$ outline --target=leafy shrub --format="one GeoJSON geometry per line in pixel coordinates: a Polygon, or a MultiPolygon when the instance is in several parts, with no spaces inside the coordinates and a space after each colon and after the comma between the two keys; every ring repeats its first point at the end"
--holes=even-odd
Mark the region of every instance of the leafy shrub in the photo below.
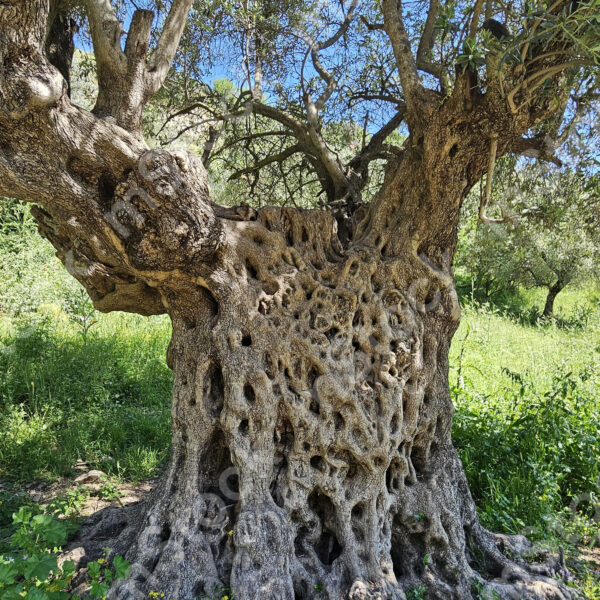
{"type": "Polygon", "coordinates": [[[548,516],[561,510],[580,495],[594,491],[599,474],[600,436],[600,421],[595,398],[589,396],[583,383],[596,376],[587,369],[578,374],[559,370],[554,376],[551,386],[543,391],[537,389],[532,378],[505,370],[513,383],[500,397],[477,394],[463,377],[452,390],[457,409],[454,421],[453,438],[464,464],[472,492],[478,505],[483,523],[488,527],[512,533],[522,532],[525,527],[536,526],[546,530],[548,516]]]}
{"type": "MultiPolygon", "coordinates": [[[[13,515],[13,532],[10,538],[9,547],[5,554],[0,555],[0,599],[5,600],[20,600],[24,597],[34,600],[66,600],[78,597],[66,592],[75,572],[75,564],[71,561],[59,562],[60,551],[74,527],[71,521],[59,518],[60,509],[55,505],[44,506],[30,505],[23,505],[13,515]]],[[[93,598],[104,598],[112,580],[126,576],[130,564],[119,555],[114,556],[111,568],[107,559],[109,551],[105,550],[104,557],[87,565],[90,582],[89,595],[93,598]]]]}

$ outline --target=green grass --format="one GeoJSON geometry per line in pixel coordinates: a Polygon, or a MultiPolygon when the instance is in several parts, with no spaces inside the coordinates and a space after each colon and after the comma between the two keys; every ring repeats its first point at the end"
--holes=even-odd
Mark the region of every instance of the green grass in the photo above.
{"type": "MultiPolygon", "coordinates": [[[[461,324],[454,338],[451,353],[451,363],[455,381],[458,368],[462,367],[462,371],[481,394],[502,394],[504,388],[510,379],[503,371],[507,369],[514,372],[532,375],[538,387],[545,387],[550,384],[557,368],[563,368],[569,371],[580,371],[586,367],[600,364],[600,316],[597,310],[591,314],[584,325],[567,327],[551,323],[531,326],[502,313],[499,308],[486,305],[473,306],[468,303],[463,306],[461,324]]],[[[581,291],[574,290],[561,299],[569,303],[572,310],[583,302],[581,291]]]]}
{"type": "Polygon", "coordinates": [[[588,325],[568,328],[552,323],[535,326],[526,325],[499,313],[498,309],[467,305],[463,309],[463,318],[451,350],[451,389],[456,408],[453,431],[453,438],[461,456],[482,521],[489,528],[510,533],[526,532],[533,537],[574,537],[581,541],[600,543],[598,531],[588,519],[580,519],[581,510],[591,518],[598,506],[600,455],[600,321],[597,310],[588,320],[588,325]]]}
{"type": "Polygon", "coordinates": [[[0,334],[0,427],[5,434],[0,441],[0,477],[22,480],[49,479],[70,475],[77,461],[82,460],[94,467],[129,480],[138,480],[152,475],[167,453],[170,440],[170,404],[171,374],[164,361],[170,326],[164,318],[145,318],[115,314],[101,317],[90,333],[85,344],[80,333],[61,316],[31,319],[25,326],[21,318],[17,324],[4,322],[0,334]]]}
{"type": "Polygon", "coordinates": [[[170,332],[168,317],[147,318],[119,313],[104,315],[95,312],[83,290],[68,274],[56,258],[50,245],[36,234],[29,212],[18,204],[7,202],[0,206],[0,430],[0,479],[21,481],[52,480],[72,474],[78,460],[125,480],[136,481],[152,476],[167,456],[170,442],[170,405],[172,376],[164,362],[170,332]]]}

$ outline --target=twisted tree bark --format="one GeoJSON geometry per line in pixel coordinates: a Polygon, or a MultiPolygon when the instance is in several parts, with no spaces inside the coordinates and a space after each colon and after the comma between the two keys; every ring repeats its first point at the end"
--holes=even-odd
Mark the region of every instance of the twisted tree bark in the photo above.
{"type": "MultiPolygon", "coordinates": [[[[443,104],[428,101],[426,111],[410,117],[415,125],[403,154],[373,203],[337,217],[328,211],[220,209],[211,200],[202,163],[190,154],[149,151],[139,134],[139,112],[135,112],[129,132],[122,128],[132,114],[121,102],[106,101],[94,116],[69,104],[65,81],[44,55],[48,1],[4,0],[0,5],[0,193],[42,204],[33,214],[72,274],[85,285],[98,309],[170,314],[174,332],[167,359],[174,371],[172,455],[170,465],[150,501],[138,515],[115,528],[133,566],[130,576],[112,588],[110,598],[145,598],[150,591],[162,592],[171,600],[210,597],[219,589],[231,588],[239,600],[406,598],[406,592],[423,586],[430,600],[470,599],[474,589],[498,593],[501,598],[571,598],[560,585],[503,556],[494,538],[480,527],[464,473],[449,436],[453,411],[448,388],[448,350],[460,313],[451,270],[460,204],[468,190],[487,169],[488,123],[495,106],[482,102],[468,115],[459,91],[443,104]]],[[[512,119],[497,123],[501,151],[529,124],[512,119]]],[[[147,68],[137,53],[125,52],[139,71],[147,68]]],[[[132,31],[145,40],[143,14],[132,31]]],[[[419,98],[409,96],[409,112],[419,98]]]]}

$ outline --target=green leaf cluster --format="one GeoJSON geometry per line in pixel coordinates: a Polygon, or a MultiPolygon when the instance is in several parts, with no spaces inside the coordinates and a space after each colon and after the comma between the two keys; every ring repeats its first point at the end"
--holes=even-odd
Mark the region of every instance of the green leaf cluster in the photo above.
{"type": "MultiPolygon", "coordinates": [[[[61,549],[66,542],[71,529],[70,523],[52,511],[52,507],[32,505],[23,505],[13,515],[14,530],[10,539],[8,551],[0,557],[0,600],[19,600],[26,598],[33,600],[66,600],[77,597],[70,594],[68,590],[76,571],[76,564],[72,561],[59,561],[61,549]]],[[[104,599],[112,581],[126,576],[131,565],[118,554],[112,560],[112,566],[108,560],[109,549],[105,549],[105,556],[88,564],[88,573],[90,580],[89,595],[93,598],[104,599]]]]}

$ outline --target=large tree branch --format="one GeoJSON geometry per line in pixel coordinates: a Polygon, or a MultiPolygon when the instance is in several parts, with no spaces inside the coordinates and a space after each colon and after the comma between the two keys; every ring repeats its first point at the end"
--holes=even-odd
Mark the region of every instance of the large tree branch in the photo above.
{"type": "MultiPolygon", "coordinates": [[[[335,75],[325,68],[321,61],[319,53],[323,50],[332,47],[348,30],[354,18],[354,12],[359,0],[352,0],[351,4],[344,19],[338,28],[328,39],[318,42],[308,37],[309,50],[313,67],[321,79],[325,84],[325,88],[319,96],[314,102],[309,92],[305,93],[304,98],[306,108],[309,127],[311,137],[317,136],[320,129],[319,120],[319,112],[323,109],[337,87],[337,81],[335,75]]],[[[304,67],[301,72],[304,73],[304,67]]],[[[302,83],[304,88],[304,80],[302,83]]]]}
{"type": "Polygon", "coordinates": [[[250,142],[257,139],[267,138],[277,136],[292,136],[291,132],[281,129],[283,130],[276,130],[252,133],[248,135],[237,137],[221,145],[213,152],[211,151],[206,161],[202,161],[205,164],[209,163],[218,156],[229,149],[239,144],[246,142],[250,142]]]}
{"type": "Polygon", "coordinates": [[[562,162],[554,153],[556,149],[556,142],[548,135],[542,135],[526,138],[517,138],[509,147],[510,151],[524,156],[554,163],[558,166],[562,166],[562,162]]]}
{"type": "Polygon", "coordinates": [[[149,150],[143,141],[114,124],[71,105],[62,79],[43,53],[48,11],[48,0],[18,0],[0,9],[0,52],[12,57],[15,63],[0,62],[0,193],[44,206],[44,211],[35,211],[41,229],[55,246],[70,272],[86,286],[98,308],[130,310],[145,313],[166,310],[165,281],[174,280],[184,268],[197,269],[199,278],[222,243],[220,226],[211,207],[205,172],[199,160],[187,153],[174,154],[149,150]]]}
{"type": "Polygon", "coordinates": [[[251,107],[253,112],[273,120],[281,124],[294,133],[296,137],[302,141],[309,142],[310,139],[306,132],[306,127],[303,123],[286,111],[282,109],[260,102],[252,102],[251,107]]]}
{"type": "Polygon", "coordinates": [[[149,91],[152,96],[163,85],[178,47],[187,19],[193,0],[174,0],[156,48],[149,59],[148,65],[148,69],[151,76],[149,82],[149,91]]]}
{"type": "Polygon", "coordinates": [[[154,15],[153,11],[145,10],[136,10],[132,18],[129,31],[127,37],[124,53],[130,64],[139,61],[145,61],[154,15]]]}
{"type": "Polygon", "coordinates": [[[192,0],[174,0],[156,48],[149,60],[146,59],[154,14],[150,11],[138,9],[133,16],[127,38],[124,52],[121,48],[122,25],[113,11],[110,0],[82,0],[88,16],[98,71],[98,96],[94,112],[100,116],[114,118],[118,124],[129,131],[141,135],[141,123],[143,108],[148,101],[164,83],[183,31],[192,0]]]}
{"type": "Polygon", "coordinates": [[[337,83],[334,76],[322,65],[319,54],[322,50],[332,47],[348,30],[354,18],[354,13],[359,0],[353,0],[344,19],[334,34],[327,39],[320,42],[310,42],[311,59],[314,67],[317,72],[326,85],[325,89],[314,104],[317,112],[323,108],[335,89],[337,83]]]}
{"type": "Polygon", "coordinates": [[[122,25],[113,11],[110,0],[83,0],[89,22],[97,68],[98,92],[94,113],[101,117],[111,117],[122,127],[141,136],[141,122],[143,108],[148,99],[145,93],[145,82],[146,76],[145,59],[153,16],[151,11],[135,10],[124,52],[121,48],[122,25]]]}
{"type": "Polygon", "coordinates": [[[309,118],[306,123],[284,109],[254,100],[248,100],[241,110],[224,114],[220,114],[213,108],[202,102],[196,102],[180,110],[169,118],[190,113],[198,107],[214,115],[214,119],[224,121],[233,120],[247,116],[251,112],[275,121],[284,127],[298,140],[307,156],[312,157],[311,163],[314,167],[313,160],[321,166],[318,171],[321,181],[327,180],[325,187],[331,200],[344,196],[350,188],[350,183],[344,166],[335,152],[331,150],[316,127],[312,126],[309,118]]]}
{"type": "Polygon", "coordinates": [[[318,114],[324,107],[337,87],[337,82],[335,76],[330,72],[324,68],[320,60],[317,50],[314,47],[311,51],[311,57],[313,65],[323,81],[327,85],[314,104],[307,94],[307,100],[308,104],[307,109],[309,115],[314,112],[313,126],[318,126],[318,114]]]}
{"type": "Polygon", "coordinates": [[[479,26],[479,22],[482,11],[484,7],[484,0],[476,0],[473,10],[469,31],[469,38],[474,39],[477,33],[479,26]]]}
{"type": "Polygon", "coordinates": [[[321,160],[329,176],[336,191],[334,195],[341,193],[345,193],[349,187],[349,182],[343,167],[337,155],[330,149],[321,136],[313,127],[308,127],[303,123],[285,111],[266,104],[253,102],[252,107],[253,111],[264,116],[272,119],[280,123],[292,131],[299,141],[311,150],[313,154],[321,160]]]}
{"type": "Polygon", "coordinates": [[[372,136],[366,148],[375,147],[383,143],[391,133],[393,133],[401,124],[404,120],[406,115],[406,106],[400,105],[396,113],[386,124],[381,127],[381,129],[372,136]]]}
{"type": "Polygon", "coordinates": [[[402,5],[401,0],[383,0],[384,27],[391,43],[401,81],[407,108],[407,118],[409,125],[414,125],[426,117],[424,109],[425,105],[424,99],[425,91],[418,75],[416,62],[405,27],[402,12],[402,5]]]}
{"type": "Polygon", "coordinates": [[[567,70],[584,66],[592,66],[593,62],[589,60],[577,58],[566,62],[545,67],[540,70],[528,75],[525,79],[517,84],[506,96],[506,100],[512,114],[516,114],[534,99],[534,92],[548,81],[567,70]],[[519,106],[515,101],[516,94],[521,90],[525,98],[519,106]]]}
{"type": "Polygon", "coordinates": [[[387,157],[391,154],[397,154],[399,149],[391,147],[384,148],[384,142],[403,122],[406,115],[406,106],[401,106],[396,114],[374,134],[358,156],[353,159],[349,164],[352,169],[365,174],[370,162],[383,156],[387,157]]]}
{"type": "Polygon", "coordinates": [[[358,0],[352,0],[351,4],[342,23],[335,33],[327,39],[318,43],[318,51],[326,49],[334,45],[348,30],[354,18],[354,13],[358,4],[358,0]]]}
{"type": "Polygon", "coordinates": [[[299,141],[313,166],[318,165],[317,171],[330,199],[345,194],[349,187],[349,183],[343,166],[337,156],[327,145],[319,133],[307,123],[303,122],[285,110],[260,102],[249,100],[245,105],[244,109],[236,112],[219,115],[214,109],[203,103],[197,102],[180,110],[173,116],[189,114],[196,108],[201,108],[212,113],[216,120],[231,120],[248,115],[250,111],[279,123],[283,126],[299,141]]]}

